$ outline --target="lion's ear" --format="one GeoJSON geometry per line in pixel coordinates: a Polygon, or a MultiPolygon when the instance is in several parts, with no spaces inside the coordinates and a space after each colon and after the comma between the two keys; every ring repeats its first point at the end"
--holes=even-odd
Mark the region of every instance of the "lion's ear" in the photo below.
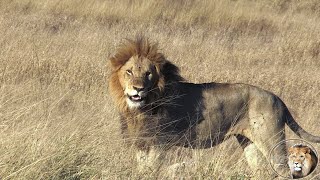
{"type": "Polygon", "coordinates": [[[305,147],[306,154],[310,154],[311,149],[309,147],[305,147]]]}

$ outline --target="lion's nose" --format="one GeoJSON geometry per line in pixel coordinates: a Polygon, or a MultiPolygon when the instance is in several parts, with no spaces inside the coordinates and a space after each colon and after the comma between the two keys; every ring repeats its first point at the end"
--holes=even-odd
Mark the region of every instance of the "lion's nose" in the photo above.
{"type": "Polygon", "coordinates": [[[293,164],[298,165],[298,162],[296,162],[293,164]]]}
{"type": "Polygon", "coordinates": [[[135,87],[134,85],[133,89],[137,91],[138,92],[145,90],[144,89],[144,87],[135,87]]]}

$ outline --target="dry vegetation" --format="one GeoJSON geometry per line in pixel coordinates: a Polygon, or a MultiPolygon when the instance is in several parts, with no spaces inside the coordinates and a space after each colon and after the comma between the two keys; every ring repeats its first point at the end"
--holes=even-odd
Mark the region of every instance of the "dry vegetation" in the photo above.
{"type": "MultiPolygon", "coordinates": [[[[158,173],[141,175],[135,173],[135,166],[131,149],[123,145],[123,140],[119,137],[117,115],[108,95],[106,80],[110,72],[107,65],[107,59],[113,52],[123,38],[130,38],[142,32],[153,41],[158,41],[165,55],[180,67],[182,75],[191,82],[239,82],[253,84],[274,92],[282,98],[290,108],[298,122],[309,132],[319,135],[320,99],[320,2],[316,0],[270,0],[222,0],[202,1],[198,0],[158,1],[126,0],[122,1],[58,0],[0,0],[0,169],[0,179],[140,179],[144,177],[148,179],[161,178],[158,173]]],[[[259,178],[259,173],[248,170],[240,149],[232,138],[225,143],[211,150],[196,151],[198,160],[195,166],[184,171],[186,178],[201,179],[234,179],[259,178]]],[[[179,162],[184,158],[190,158],[191,151],[177,148],[168,153],[167,163],[179,162]]],[[[289,130],[288,137],[295,137],[289,130]]],[[[314,145],[319,152],[320,146],[314,145]]]]}

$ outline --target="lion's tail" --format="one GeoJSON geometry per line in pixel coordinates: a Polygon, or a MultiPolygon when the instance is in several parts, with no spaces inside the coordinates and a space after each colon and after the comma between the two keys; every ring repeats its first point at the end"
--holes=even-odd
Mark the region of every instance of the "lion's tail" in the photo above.
{"type": "Polygon", "coordinates": [[[309,133],[302,128],[294,119],[289,111],[287,107],[285,107],[285,114],[286,123],[292,131],[296,133],[299,137],[311,142],[318,143],[320,143],[320,138],[319,136],[315,136],[309,133]]]}

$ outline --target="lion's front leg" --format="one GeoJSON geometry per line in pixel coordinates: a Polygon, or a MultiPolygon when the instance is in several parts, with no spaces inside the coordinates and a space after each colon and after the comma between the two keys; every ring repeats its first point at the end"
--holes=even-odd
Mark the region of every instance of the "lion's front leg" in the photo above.
{"type": "Polygon", "coordinates": [[[155,147],[153,146],[146,150],[138,150],[136,154],[137,162],[137,167],[139,172],[153,172],[157,171],[160,167],[162,163],[163,156],[164,156],[162,151],[161,151],[159,147],[155,147]]]}

